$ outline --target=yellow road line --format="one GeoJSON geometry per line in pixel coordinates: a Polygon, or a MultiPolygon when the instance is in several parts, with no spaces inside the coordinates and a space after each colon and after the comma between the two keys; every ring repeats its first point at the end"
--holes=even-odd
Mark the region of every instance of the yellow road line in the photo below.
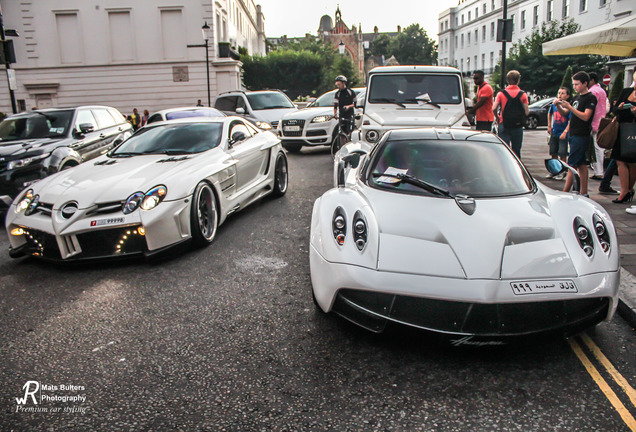
{"type": "Polygon", "coordinates": [[[626,424],[632,432],[636,432],[636,421],[620,400],[606,382],[592,363],[585,354],[578,343],[573,338],[568,340],[571,348],[601,390],[605,395],[626,424]]]}
{"type": "Polygon", "coordinates": [[[633,406],[636,407],[636,391],[616,369],[605,356],[600,349],[587,334],[584,333],[579,336],[598,360],[605,368],[615,381],[625,392],[629,398],[633,406]]]}

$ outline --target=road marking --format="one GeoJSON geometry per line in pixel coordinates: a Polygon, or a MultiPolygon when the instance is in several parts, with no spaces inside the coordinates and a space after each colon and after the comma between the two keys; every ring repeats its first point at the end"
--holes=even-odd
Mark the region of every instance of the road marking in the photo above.
{"type": "Polygon", "coordinates": [[[581,334],[580,336],[583,341],[598,360],[605,368],[615,381],[625,392],[629,398],[633,406],[636,407],[636,391],[616,369],[605,356],[600,349],[587,334],[581,334]]]}
{"type": "Polygon", "coordinates": [[[571,348],[601,390],[605,395],[626,424],[632,432],[636,432],[636,421],[604,379],[583,351],[578,343],[573,339],[568,339],[571,348]]]}

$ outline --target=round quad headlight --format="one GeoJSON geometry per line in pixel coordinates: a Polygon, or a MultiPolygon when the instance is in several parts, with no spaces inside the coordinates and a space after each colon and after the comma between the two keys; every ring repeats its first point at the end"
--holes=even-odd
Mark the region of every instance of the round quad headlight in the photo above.
{"type": "Polygon", "coordinates": [[[144,198],[144,194],[141,192],[135,192],[127,198],[122,207],[123,214],[127,214],[131,213],[138,208],[144,198]]]}
{"type": "Polygon", "coordinates": [[[587,228],[583,226],[579,226],[577,230],[577,234],[580,240],[585,240],[588,238],[589,234],[589,232],[587,228]]]}
{"type": "Polygon", "coordinates": [[[165,197],[167,193],[167,188],[163,185],[158,185],[153,188],[146,193],[140,206],[142,210],[150,210],[157,206],[165,197]]]}
{"type": "Polygon", "coordinates": [[[16,203],[15,213],[19,213],[26,210],[28,208],[32,201],[34,196],[33,194],[33,190],[29,189],[23,194],[17,204],[16,203]]]}
{"type": "Polygon", "coordinates": [[[365,139],[370,143],[374,143],[378,141],[380,137],[380,135],[378,131],[374,130],[368,130],[365,135],[365,139]]]}

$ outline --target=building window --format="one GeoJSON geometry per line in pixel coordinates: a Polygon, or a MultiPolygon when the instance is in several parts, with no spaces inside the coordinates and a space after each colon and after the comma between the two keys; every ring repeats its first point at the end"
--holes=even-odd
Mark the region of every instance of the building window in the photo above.
{"type": "Polygon", "coordinates": [[[476,45],[478,42],[478,30],[477,28],[474,32],[474,39],[476,45]]]}
{"type": "Polygon", "coordinates": [[[471,43],[471,34],[469,31],[467,34],[467,45],[468,47],[471,43]]]}
{"type": "Polygon", "coordinates": [[[580,12],[586,12],[587,10],[587,0],[580,0],[580,12]]]}
{"type": "Polygon", "coordinates": [[[599,8],[600,6],[601,8],[605,6],[607,4],[607,0],[600,0],[599,8]]]}
{"type": "Polygon", "coordinates": [[[538,6],[534,6],[533,13],[533,27],[536,27],[538,24],[538,6]]]}
{"type": "Polygon", "coordinates": [[[512,14],[510,17],[512,21],[512,33],[516,32],[515,31],[515,23],[516,19],[515,18],[515,14],[512,14]]]}
{"type": "Polygon", "coordinates": [[[464,34],[462,34],[461,37],[461,47],[463,50],[464,46],[464,34]]]}
{"type": "Polygon", "coordinates": [[[521,29],[525,29],[526,25],[526,12],[525,10],[521,12],[521,24],[520,22],[521,29]]]}
{"type": "Polygon", "coordinates": [[[460,69],[462,73],[464,70],[464,60],[462,59],[460,59],[460,69]]]}
{"type": "Polygon", "coordinates": [[[486,40],[486,25],[483,25],[482,28],[482,42],[485,42],[486,40]]]}
{"type": "Polygon", "coordinates": [[[569,6],[570,0],[564,0],[563,3],[563,15],[562,13],[563,18],[565,18],[569,16],[569,6]]]}
{"type": "Polygon", "coordinates": [[[490,39],[493,40],[494,40],[495,34],[495,23],[493,22],[491,22],[490,29],[490,39]]]}
{"type": "Polygon", "coordinates": [[[494,67],[494,52],[490,52],[490,66],[491,72],[494,67]]]}
{"type": "Polygon", "coordinates": [[[478,8],[476,8],[475,11],[475,19],[478,19],[478,8]]]}
{"type": "Polygon", "coordinates": [[[56,26],[58,37],[60,57],[61,64],[78,64],[83,62],[83,50],[82,43],[83,39],[81,33],[77,12],[55,13],[56,26]]]}
{"type": "Polygon", "coordinates": [[[495,10],[495,0],[491,0],[491,10],[495,10]]]}
{"type": "Polygon", "coordinates": [[[459,48],[458,47],[458,36],[455,36],[455,49],[459,48]]]}
{"type": "Polygon", "coordinates": [[[456,19],[455,27],[458,27],[459,25],[459,20],[457,16],[456,19]]]}
{"type": "Polygon", "coordinates": [[[482,70],[486,68],[485,63],[485,53],[482,53],[481,58],[481,68],[482,70]]]}
{"type": "Polygon", "coordinates": [[[462,13],[461,18],[461,23],[463,26],[464,22],[464,16],[462,13]]]}
{"type": "Polygon", "coordinates": [[[548,21],[552,21],[553,17],[553,5],[554,1],[553,0],[549,0],[548,2],[547,0],[547,9],[546,20],[548,21]]]}
{"type": "Polygon", "coordinates": [[[483,14],[485,15],[487,12],[487,7],[485,2],[483,5],[483,14]]]}
{"type": "Polygon", "coordinates": [[[108,11],[108,17],[111,46],[111,55],[114,62],[130,61],[134,60],[136,56],[134,34],[131,19],[129,11],[108,11]]]}
{"type": "Polygon", "coordinates": [[[468,11],[468,20],[470,23],[471,19],[471,11],[468,11]]]}
{"type": "Polygon", "coordinates": [[[169,9],[160,11],[161,21],[161,26],[163,46],[163,56],[164,60],[177,60],[186,58],[186,39],[184,31],[185,27],[183,22],[182,11],[181,9],[169,9]]]}

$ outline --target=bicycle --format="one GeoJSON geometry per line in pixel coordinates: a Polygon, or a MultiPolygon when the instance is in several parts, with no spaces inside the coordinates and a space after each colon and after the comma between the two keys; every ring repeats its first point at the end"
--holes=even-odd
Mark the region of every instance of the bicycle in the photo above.
{"type": "Polygon", "coordinates": [[[338,132],[336,136],[333,140],[331,144],[331,154],[333,158],[335,158],[335,154],[341,149],[343,145],[350,141],[352,132],[356,129],[355,116],[343,118],[342,117],[338,118],[338,132]]]}

